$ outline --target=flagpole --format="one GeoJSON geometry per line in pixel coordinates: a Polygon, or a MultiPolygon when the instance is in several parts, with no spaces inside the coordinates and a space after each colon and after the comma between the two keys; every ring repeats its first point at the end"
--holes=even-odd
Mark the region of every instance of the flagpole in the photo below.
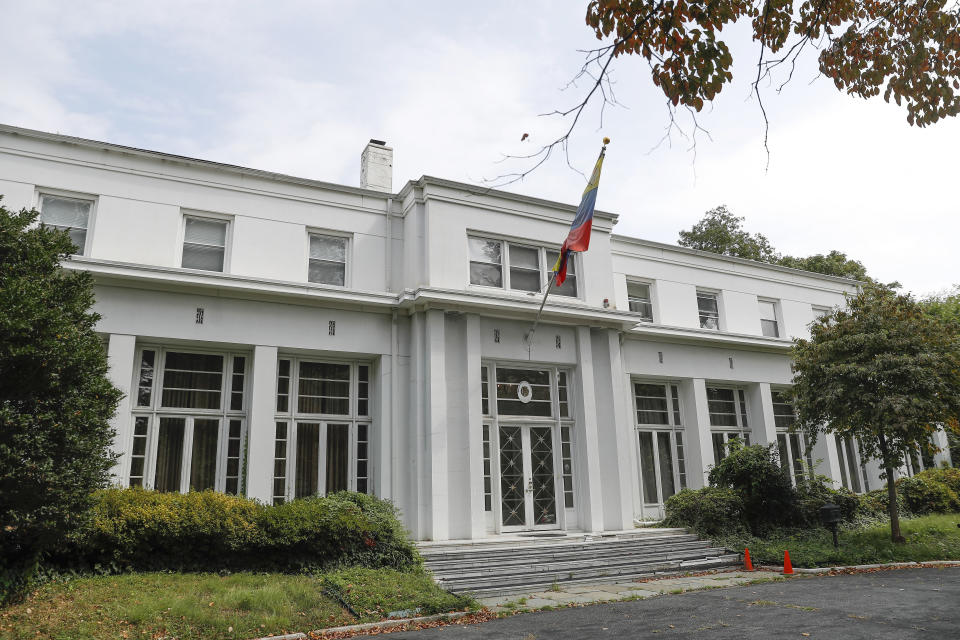
{"type": "Polygon", "coordinates": [[[559,272],[554,271],[551,279],[547,286],[546,291],[542,300],[535,320],[529,332],[525,336],[525,340],[528,344],[528,356],[529,354],[533,337],[539,323],[545,303],[549,295],[551,289],[559,272]]]}

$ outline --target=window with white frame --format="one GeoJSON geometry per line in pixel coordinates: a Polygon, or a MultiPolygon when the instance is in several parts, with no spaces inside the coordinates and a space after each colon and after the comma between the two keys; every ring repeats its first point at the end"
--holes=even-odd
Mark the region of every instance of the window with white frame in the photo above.
{"type": "Polygon", "coordinates": [[[707,292],[698,290],[696,294],[699,317],[700,327],[705,329],[718,330],[720,327],[719,313],[718,294],[714,292],[707,292]]]}
{"type": "Polygon", "coordinates": [[[184,240],[183,244],[181,266],[185,268],[219,272],[223,272],[225,267],[228,226],[229,222],[225,219],[187,215],[184,219],[184,240]]]}
{"type": "Polygon", "coordinates": [[[347,245],[348,241],[347,237],[310,233],[309,238],[309,249],[308,282],[340,286],[345,286],[347,277],[347,245]]]}
{"type": "Polygon", "coordinates": [[[372,489],[371,447],[373,426],[370,414],[370,364],[361,362],[324,361],[307,358],[281,357],[278,361],[278,370],[275,427],[275,450],[273,503],[279,504],[291,499],[328,494],[345,490],[369,493],[372,489]]]}
{"type": "MultiPolygon", "coordinates": [[[[538,293],[552,278],[552,270],[559,256],[558,251],[535,246],[494,239],[468,236],[470,284],[538,293]]],[[[576,257],[572,253],[568,259],[566,280],[563,284],[552,289],[553,295],[578,296],[576,257]]]]}
{"type": "Polygon", "coordinates": [[[744,390],[725,387],[707,387],[708,412],[712,432],[711,436],[715,462],[722,460],[728,454],[731,439],[739,439],[745,446],[750,446],[750,439],[746,400],[744,390]]]}
{"type": "Polygon", "coordinates": [[[777,306],[775,302],[764,300],[758,301],[762,335],[770,337],[780,337],[779,326],[777,316],[777,306]]]}
{"type": "Polygon", "coordinates": [[[246,438],[245,394],[247,383],[247,356],[238,354],[201,352],[186,349],[143,346],[137,350],[135,389],[134,427],[128,485],[166,491],[215,490],[236,495],[243,493],[242,453],[246,438]]]}
{"type": "Polygon", "coordinates": [[[651,287],[648,283],[632,282],[628,281],[627,285],[628,305],[630,311],[640,314],[640,319],[645,322],[653,322],[653,309],[651,291],[651,287]]]}
{"type": "Polygon", "coordinates": [[[823,306],[813,306],[812,309],[815,321],[829,315],[833,312],[832,308],[823,306]]]}
{"type": "Polygon", "coordinates": [[[660,504],[680,490],[686,488],[684,437],[680,409],[678,385],[661,383],[635,382],[633,386],[636,414],[636,424],[640,463],[641,487],[644,503],[649,505],[660,504]]]}
{"type": "Polygon", "coordinates": [[[807,450],[806,441],[803,435],[792,430],[795,420],[795,414],[792,401],[786,391],[773,389],[771,393],[777,442],[778,457],[784,473],[791,477],[795,485],[803,478],[805,471],[803,462],[806,461],[806,472],[813,473],[813,461],[811,452],[807,450]]]}
{"type": "Polygon", "coordinates": [[[84,255],[86,251],[86,243],[93,204],[93,200],[46,194],[40,194],[40,221],[45,226],[66,231],[77,249],[74,255],[84,255]]]}
{"type": "Polygon", "coordinates": [[[843,438],[837,434],[835,440],[841,476],[841,482],[844,487],[855,493],[862,493],[870,491],[868,478],[858,451],[858,446],[853,438],[843,438]]]}

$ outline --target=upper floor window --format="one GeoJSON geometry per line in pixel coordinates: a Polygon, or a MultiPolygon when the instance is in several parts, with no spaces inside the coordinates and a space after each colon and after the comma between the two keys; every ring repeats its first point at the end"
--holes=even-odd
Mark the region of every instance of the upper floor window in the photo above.
{"type": "Polygon", "coordinates": [[[770,337],[780,337],[779,327],[777,317],[776,302],[759,300],[759,308],[761,323],[762,335],[770,337]]]}
{"type": "Polygon", "coordinates": [[[629,310],[640,314],[643,321],[648,322],[653,322],[653,309],[650,285],[645,283],[627,282],[627,289],[629,310]]]}
{"type": "Polygon", "coordinates": [[[720,328],[719,317],[718,294],[711,292],[697,291],[697,302],[699,315],[700,327],[706,329],[717,330],[720,328]]]}
{"type": "Polygon", "coordinates": [[[812,306],[813,315],[815,320],[822,318],[832,313],[832,309],[830,307],[812,306]]]}
{"type": "Polygon", "coordinates": [[[315,234],[310,234],[308,277],[308,282],[341,286],[346,285],[347,261],[347,238],[343,237],[315,234]]]}
{"type": "Polygon", "coordinates": [[[181,267],[186,268],[220,272],[224,271],[228,222],[222,219],[186,216],[185,221],[181,267]]]}
{"type": "MultiPolygon", "coordinates": [[[[533,292],[539,292],[552,277],[552,269],[560,255],[558,251],[532,246],[486,238],[468,237],[470,284],[533,292]]],[[[562,286],[554,287],[552,294],[577,297],[577,276],[575,259],[572,255],[568,261],[567,277],[562,286]]]]}
{"type": "Polygon", "coordinates": [[[46,194],[42,194],[40,200],[41,222],[46,226],[66,231],[77,248],[76,255],[85,255],[86,241],[93,201],[46,194]]]}

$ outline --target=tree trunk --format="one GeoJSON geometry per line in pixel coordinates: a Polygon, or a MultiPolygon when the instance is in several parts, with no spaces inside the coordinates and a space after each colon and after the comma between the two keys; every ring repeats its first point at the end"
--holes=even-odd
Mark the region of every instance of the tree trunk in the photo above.
{"type": "Polygon", "coordinates": [[[905,543],[905,539],[901,533],[898,509],[897,506],[897,491],[895,483],[894,468],[890,461],[886,444],[885,439],[882,435],[879,435],[879,447],[886,474],[886,478],[888,493],[888,512],[890,516],[891,528],[891,538],[894,543],[901,544],[905,543]]]}

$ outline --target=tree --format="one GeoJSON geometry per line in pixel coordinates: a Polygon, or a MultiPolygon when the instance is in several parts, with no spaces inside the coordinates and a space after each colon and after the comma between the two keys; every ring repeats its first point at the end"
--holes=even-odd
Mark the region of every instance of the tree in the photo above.
{"type": "Polygon", "coordinates": [[[699,129],[695,116],[733,80],[733,56],[722,36],[722,29],[741,22],[749,24],[751,40],[757,44],[756,71],[751,82],[764,122],[768,126],[761,90],[779,72],[778,91],[792,79],[798,58],[810,49],[819,50],[819,73],[832,81],[838,90],[864,99],[880,95],[906,108],[908,124],[923,127],[960,112],[960,0],[589,0],[585,22],[598,39],[606,43],[585,53],[585,60],[570,85],[587,79],[582,99],[566,109],[558,109],[549,114],[569,119],[570,124],[560,136],[522,159],[538,159],[528,170],[503,176],[511,181],[519,180],[545,162],[556,148],[566,149],[568,140],[591,101],[601,100],[601,120],[603,107],[617,103],[610,75],[613,60],[622,56],[639,56],[648,64],[652,83],[661,89],[667,100],[671,130],[676,108],[686,108],[693,118],[694,136],[699,129]]]}
{"type": "Polygon", "coordinates": [[[832,250],[827,255],[817,254],[804,258],[800,257],[783,256],[776,262],[780,265],[813,272],[865,281],[870,280],[865,267],[861,262],[848,258],[846,254],[836,250],[832,250]]]}
{"type": "Polygon", "coordinates": [[[59,262],[76,250],[66,232],[34,224],[39,215],[36,210],[11,212],[0,204],[0,601],[14,594],[27,583],[43,552],[84,519],[91,502],[92,491],[105,485],[114,459],[109,449],[114,434],[108,423],[122,394],[106,379],[107,365],[105,351],[93,328],[100,317],[90,311],[94,300],[92,276],[85,272],[63,270],[59,262]]]}
{"type": "Polygon", "coordinates": [[[743,227],[744,218],[732,214],[724,204],[706,212],[699,222],[687,231],[680,231],[678,245],[715,253],[770,263],[813,272],[866,281],[871,281],[862,263],[847,257],[845,253],[833,249],[827,255],[817,254],[804,258],[780,255],[763,234],[750,234],[743,227]]]}
{"type": "Polygon", "coordinates": [[[960,333],[960,285],[955,285],[951,290],[930,296],[920,301],[927,313],[952,327],[955,332],[960,333]]]}
{"type": "Polygon", "coordinates": [[[956,433],[960,414],[960,341],[942,323],[928,315],[910,295],[901,295],[886,287],[868,285],[850,299],[848,308],[836,310],[812,324],[810,340],[796,339],[793,349],[793,393],[797,415],[796,427],[814,442],[820,434],[829,433],[858,441],[862,456],[879,459],[887,484],[892,540],[903,542],[898,518],[894,470],[901,467],[910,453],[929,446],[930,437],[942,424],[956,433]]]}
{"type": "Polygon", "coordinates": [[[779,257],[767,238],[761,234],[751,234],[742,228],[743,217],[734,216],[724,204],[706,212],[699,222],[688,231],[680,231],[678,244],[681,246],[731,256],[771,263],[776,262],[779,257]]]}

